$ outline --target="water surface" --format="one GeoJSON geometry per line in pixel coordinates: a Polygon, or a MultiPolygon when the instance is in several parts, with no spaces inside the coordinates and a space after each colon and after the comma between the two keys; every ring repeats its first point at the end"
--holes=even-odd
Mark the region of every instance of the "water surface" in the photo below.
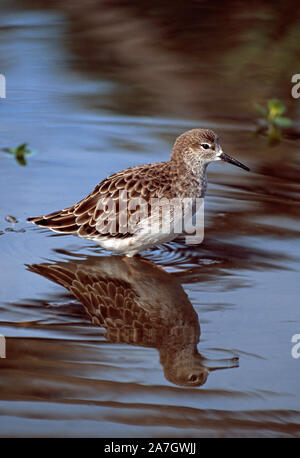
{"type": "MultiPolygon", "coordinates": [[[[278,37],[276,32],[294,4],[289,1],[280,11],[260,1],[259,6],[210,7],[207,2],[172,11],[168,2],[144,9],[135,2],[112,7],[103,1],[101,12],[92,1],[83,13],[77,2],[58,2],[28,2],[3,4],[0,23],[1,69],[7,80],[7,98],[1,100],[1,147],[15,146],[26,141],[37,152],[24,168],[7,155],[1,153],[1,197],[0,215],[1,273],[0,333],[7,337],[7,359],[0,359],[0,436],[199,437],[295,437],[300,435],[299,360],[291,358],[292,336],[300,332],[299,305],[299,141],[287,139],[270,149],[264,136],[255,135],[254,101],[262,102],[273,96],[282,97],[299,130],[299,101],[290,99],[290,75],[297,72],[295,56],[299,42],[296,13],[278,37]],[[168,159],[174,138],[185,130],[200,126],[213,128],[220,135],[224,150],[251,167],[251,174],[223,163],[209,166],[209,186],[205,206],[205,240],[200,246],[188,246],[181,240],[148,250],[132,265],[88,242],[69,236],[58,236],[27,224],[26,217],[63,208],[83,198],[103,177],[129,166],[168,159]],[[94,280],[81,279],[83,288],[101,281],[125,289],[131,298],[134,318],[125,327],[116,320],[126,319],[115,311],[104,324],[95,307],[91,310],[52,277],[49,282],[49,264],[73,272],[94,272],[94,280]],[[4,219],[11,214],[19,221],[14,224],[4,219]],[[266,62],[265,48],[276,43],[271,49],[266,62]],[[140,314],[141,301],[148,313],[140,314]],[[198,29],[201,14],[207,18],[198,29]]],[[[97,289],[98,299],[108,296],[97,289]]],[[[130,306],[124,301],[120,311],[130,306]]]]}

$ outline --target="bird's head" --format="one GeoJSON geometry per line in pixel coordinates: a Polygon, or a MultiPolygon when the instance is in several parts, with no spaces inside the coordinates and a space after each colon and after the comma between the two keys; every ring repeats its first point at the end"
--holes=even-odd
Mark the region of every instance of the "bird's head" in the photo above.
{"type": "Polygon", "coordinates": [[[218,136],[212,130],[206,129],[193,129],[186,132],[179,136],[175,142],[171,158],[183,160],[184,163],[193,169],[197,168],[204,165],[205,166],[212,162],[221,160],[232,164],[249,171],[250,169],[240,162],[223,152],[218,136]]]}

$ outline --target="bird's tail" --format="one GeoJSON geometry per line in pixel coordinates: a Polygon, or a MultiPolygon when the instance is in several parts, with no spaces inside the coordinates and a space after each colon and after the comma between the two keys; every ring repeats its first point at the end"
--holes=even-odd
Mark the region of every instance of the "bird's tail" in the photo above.
{"type": "Polygon", "coordinates": [[[76,222],[76,217],[73,212],[71,207],[66,209],[51,213],[43,216],[31,217],[26,220],[29,222],[31,222],[39,226],[46,227],[54,231],[59,233],[72,234],[77,232],[80,226],[76,222]]]}

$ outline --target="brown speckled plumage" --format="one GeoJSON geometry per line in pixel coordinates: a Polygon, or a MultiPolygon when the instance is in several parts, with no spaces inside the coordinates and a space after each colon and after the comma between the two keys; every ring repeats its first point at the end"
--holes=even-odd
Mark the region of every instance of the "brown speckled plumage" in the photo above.
{"type": "MultiPolygon", "coordinates": [[[[132,223],[126,226],[126,231],[122,225],[123,220],[128,221],[136,211],[128,209],[125,205],[125,211],[122,204],[127,199],[143,198],[148,205],[151,213],[152,199],[168,198],[167,199],[192,197],[192,199],[204,197],[206,190],[206,168],[210,162],[222,158],[222,152],[217,135],[213,131],[206,129],[193,129],[179,136],[176,141],[169,161],[132,167],[112,175],[104,180],[86,197],[76,204],[62,210],[42,216],[28,218],[28,221],[60,233],[73,234],[96,241],[106,248],[106,243],[115,239],[128,239],[122,246],[114,247],[113,243],[109,248],[132,255],[151,245],[151,240],[144,245],[139,241],[134,243],[142,226],[132,223]],[[114,211],[106,211],[105,206],[111,199],[115,202],[114,211]],[[204,150],[203,144],[207,145],[204,150]]],[[[164,237],[160,239],[156,235],[153,239],[153,245],[166,241],[164,237]]],[[[243,166],[235,161],[236,165],[243,166]]]]}

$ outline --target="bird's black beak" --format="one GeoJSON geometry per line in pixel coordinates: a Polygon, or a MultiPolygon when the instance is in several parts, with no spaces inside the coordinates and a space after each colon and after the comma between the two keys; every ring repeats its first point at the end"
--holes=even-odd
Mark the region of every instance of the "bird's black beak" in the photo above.
{"type": "Polygon", "coordinates": [[[247,171],[250,171],[250,169],[246,166],[240,162],[228,155],[222,152],[219,157],[224,161],[230,163],[239,167],[247,171]]]}

